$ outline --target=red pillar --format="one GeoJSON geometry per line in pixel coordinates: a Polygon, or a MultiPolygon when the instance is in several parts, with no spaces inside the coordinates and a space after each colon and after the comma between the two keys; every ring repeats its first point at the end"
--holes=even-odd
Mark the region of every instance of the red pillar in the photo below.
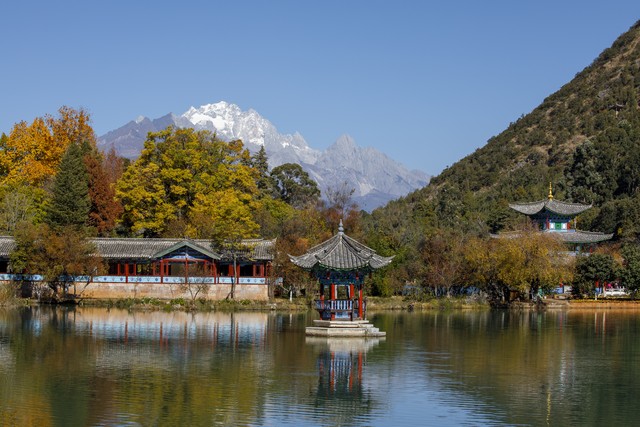
{"type": "MultiPolygon", "coordinates": [[[[330,286],[330,301],[334,301],[336,296],[336,288],[335,284],[332,283],[330,286]]],[[[335,320],[335,313],[332,309],[331,314],[331,320],[335,320]]],[[[329,303],[332,304],[334,303],[329,303]]]]}
{"type": "Polygon", "coordinates": [[[360,319],[364,319],[363,316],[363,294],[362,285],[361,285],[358,291],[358,314],[360,319]]]}

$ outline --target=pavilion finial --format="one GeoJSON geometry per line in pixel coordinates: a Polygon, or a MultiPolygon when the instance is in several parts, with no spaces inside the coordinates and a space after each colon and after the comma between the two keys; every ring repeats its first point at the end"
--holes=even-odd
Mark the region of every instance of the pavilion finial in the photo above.
{"type": "Polygon", "coordinates": [[[344,234],[344,228],[343,226],[342,219],[340,219],[339,228],[338,230],[339,234],[344,234]]]}
{"type": "Polygon", "coordinates": [[[549,189],[548,200],[550,201],[554,200],[553,199],[552,184],[550,181],[549,185],[549,189]]]}

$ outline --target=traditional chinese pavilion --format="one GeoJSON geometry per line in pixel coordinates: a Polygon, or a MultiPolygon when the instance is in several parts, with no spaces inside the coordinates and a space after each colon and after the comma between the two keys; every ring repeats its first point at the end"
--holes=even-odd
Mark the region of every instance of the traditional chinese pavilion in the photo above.
{"type": "Polygon", "coordinates": [[[520,213],[527,215],[536,223],[537,223],[541,231],[557,233],[562,240],[573,247],[576,251],[580,251],[584,246],[592,245],[612,238],[613,234],[608,234],[596,232],[591,232],[578,230],[576,216],[581,213],[591,208],[591,204],[587,205],[560,201],[554,199],[551,186],[550,184],[548,197],[544,200],[527,203],[510,203],[509,207],[520,213]]]}
{"type": "Polygon", "coordinates": [[[290,256],[290,260],[296,265],[312,272],[318,280],[320,286],[319,299],[315,300],[315,306],[320,315],[320,320],[314,320],[315,327],[307,327],[307,335],[338,336],[382,336],[386,334],[372,327],[366,319],[366,303],[363,297],[363,286],[365,276],[373,271],[388,265],[394,257],[381,257],[374,250],[345,235],[341,220],[338,233],[328,240],[312,248],[306,253],[300,256],[290,256]]]}

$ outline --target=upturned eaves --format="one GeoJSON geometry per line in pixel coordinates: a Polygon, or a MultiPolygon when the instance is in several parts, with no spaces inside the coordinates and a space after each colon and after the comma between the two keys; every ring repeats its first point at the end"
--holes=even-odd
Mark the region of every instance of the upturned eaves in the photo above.
{"type": "Polygon", "coordinates": [[[393,257],[384,257],[379,255],[372,249],[351,238],[343,233],[339,233],[328,240],[312,248],[305,254],[298,256],[293,256],[289,255],[290,259],[295,265],[308,270],[314,269],[339,270],[375,270],[383,267],[387,265],[392,261],[393,257]]]}
{"type": "Polygon", "coordinates": [[[558,201],[554,199],[550,200],[543,200],[534,202],[522,203],[510,203],[509,207],[519,212],[530,216],[539,213],[545,209],[556,214],[568,216],[575,216],[591,208],[592,204],[587,205],[583,204],[573,203],[558,201]]]}

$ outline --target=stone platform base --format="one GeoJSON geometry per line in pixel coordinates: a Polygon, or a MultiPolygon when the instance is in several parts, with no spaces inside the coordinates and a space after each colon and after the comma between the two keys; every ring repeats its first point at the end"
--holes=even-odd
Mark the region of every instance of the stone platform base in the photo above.
{"type": "Polygon", "coordinates": [[[348,321],[339,321],[313,320],[314,326],[306,327],[306,335],[309,336],[332,337],[382,337],[386,336],[386,332],[382,332],[377,328],[370,324],[368,320],[348,321]]]}

